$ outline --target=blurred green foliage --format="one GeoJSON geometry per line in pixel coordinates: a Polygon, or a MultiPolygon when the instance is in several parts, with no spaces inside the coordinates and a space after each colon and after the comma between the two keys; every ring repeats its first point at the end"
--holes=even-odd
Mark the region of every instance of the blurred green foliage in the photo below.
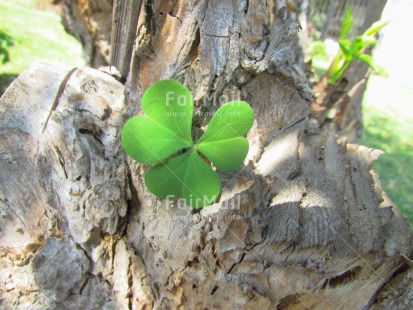
{"type": "Polygon", "coordinates": [[[9,61],[10,59],[8,48],[9,47],[13,45],[13,42],[12,37],[11,37],[6,33],[0,29],[0,63],[3,64],[9,61]]]}
{"type": "Polygon", "coordinates": [[[15,77],[32,62],[36,60],[43,60],[66,63],[67,65],[79,66],[83,64],[81,45],[76,39],[66,33],[61,23],[61,19],[56,10],[40,10],[35,7],[40,5],[37,0],[15,0],[11,1],[0,1],[0,95],[5,90],[14,77],[15,77]]]}

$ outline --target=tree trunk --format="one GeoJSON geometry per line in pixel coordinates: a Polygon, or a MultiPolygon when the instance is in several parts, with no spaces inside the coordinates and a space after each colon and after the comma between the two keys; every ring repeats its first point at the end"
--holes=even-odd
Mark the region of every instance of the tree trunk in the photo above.
{"type": "Polygon", "coordinates": [[[67,32],[71,34],[79,40],[83,46],[84,56],[88,65],[95,68],[109,64],[110,60],[111,27],[112,21],[112,0],[96,0],[92,1],[84,0],[63,0],[62,11],[62,22],[67,32]]]}
{"type": "Polygon", "coordinates": [[[281,10],[271,25],[267,1],[165,1],[143,2],[126,87],[106,73],[92,69],[71,69],[37,62],[23,72],[2,97],[0,103],[0,198],[1,282],[0,303],[2,308],[111,309],[343,309],[407,307],[411,300],[413,286],[408,265],[412,249],[412,234],[408,223],[381,189],[378,177],[370,167],[381,152],[336,139],[335,134],[321,135],[308,126],[310,90],[299,67],[295,64],[292,43],[297,27],[281,10]],[[141,111],[140,100],[145,89],[158,80],[167,78],[176,79],[187,86],[195,97],[197,110],[214,112],[221,102],[240,98],[249,102],[255,111],[255,123],[248,136],[250,151],[243,167],[234,172],[220,175],[223,187],[220,201],[197,213],[177,203],[171,205],[154,197],[141,181],[146,168],[127,158],[120,144],[120,131],[126,119],[141,111]]]}

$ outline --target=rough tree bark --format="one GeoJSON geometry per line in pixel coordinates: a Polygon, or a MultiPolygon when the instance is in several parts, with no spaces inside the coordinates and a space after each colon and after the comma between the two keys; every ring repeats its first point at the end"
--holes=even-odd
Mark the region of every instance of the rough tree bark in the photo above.
{"type": "Polygon", "coordinates": [[[1,308],[68,309],[316,309],[405,308],[412,300],[412,275],[407,263],[412,250],[412,233],[408,223],[381,189],[378,177],[370,167],[381,152],[336,139],[335,133],[320,135],[308,126],[310,91],[301,71],[295,63],[291,40],[297,25],[286,18],[282,10],[270,24],[270,9],[265,1],[144,1],[126,87],[106,73],[92,69],[72,69],[37,62],[23,72],[2,97],[0,103],[0,245],[1,282],[0,300],[1,308]],[[120,131],[126,119],[140,111],[140,99],[145,89],[158,79],[173,78],[185,84],[195,96],[198,111],[214,111],[219,100],[238,96],[250,103],[256,114],[254,126],[249,134],[250,152],[243,167],[232,173],[220,175],[223,185],[221,200],[198,213],[156,199],[144,186],[142,178],[146,168],[127,158],[119,142],[120,131]]]}

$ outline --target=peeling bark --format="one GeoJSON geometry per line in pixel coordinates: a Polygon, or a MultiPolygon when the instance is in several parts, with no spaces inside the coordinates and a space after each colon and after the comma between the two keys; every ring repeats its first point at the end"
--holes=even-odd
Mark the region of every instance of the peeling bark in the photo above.
{"type": "MultiPolygon", "coordinates": [[[[334,133],[318,134],[309,124],[308,87],[299,68],[290,62],[289,44],[294,24],[281,17],[270,25],[270,11],[265,1],[170,1],[144,2],[126,88],[107,73],[87,68],[73,70],[44,63],[35,63],[20,75],[0,100],[0,213],[0,256],[2,288],[0,298],[1,308],[92,309],[296,309],[387,308],[408,303],[411,290],[410,273],[404,264],[412,249],[412,233],[408,223],[381,189],[378,177],[370,167],[381,152],[338,140],[334,133]],[[220,174],[223,187],[220,201],[197,213],[177,202],[172,204],[159,200],[148,191],[142,181],[146,168],[126,157],[120,144],[120,131],[125,121],[140,110],[140,99],[145,89],[154,82],[164,78],[173,78],[185,84],[195,96],[197,112],[214,111],[220,102],[238,96],[251,104],[256,114],[254,126],[248,135],[250,150],[244,166],[231,173],[220,174]],[[392,286],[404,288],[403,294],[395,296],[392,286]],[[49,270],[63,271],[55,276],[49,270]]],[[[199,124],[208,122],[200,113],[199,124]]]]}
{"type": "Polygon", "coordinates": [[[141,0],[133,0],[129,1],[119,0],[115,0],[114,2],[112,26],[111,45],[113,47],[111,51],[111,59],[110,64],[118,69],[122,77],[124,78],[128,75],[129,71],[134,41],[136,37],[136,33],[142,2],[141,0]]]}

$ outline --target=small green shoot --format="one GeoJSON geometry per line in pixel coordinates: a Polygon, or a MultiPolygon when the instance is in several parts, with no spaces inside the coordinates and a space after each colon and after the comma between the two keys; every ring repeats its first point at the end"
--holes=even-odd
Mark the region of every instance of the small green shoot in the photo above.
{"type": "Polygon", "coordinates": [[[216,201],[221,191],[221,183],[216,173],[202,157],[207,157],[217,169],[223,172],[234,170],[242,164],[248,152],[249,147],[248,140],[244,137],[252,126],[254,119],[254,113],[250,106],[244,101],[232,101],[220,107],[213,117],[203,136],[194,144],[191,133],[194,104],[192,96],[188,89],[176,81],[170,80],[163,80],[154,84],[146,90],[142,99],[142,108],[145,114],[136,116],[127,121],[122,129],[121,142],[127,154],[138,162],[145,164],[156,164],[149,169],[145,175],[145,183],[148,189],[160,199],[173,199],[184,198],[186,204],[194,208],[201,208],[216,201]]]}
{"type": "Polygon", "coordinates": [[[334,85],[340,78],[351,63],[355,60],[360,60],[368,64],[375,74],[384,74],[383,68],[375,64],[373,57],[367,54],[363,53],[367,47],[376,45],[378,43],[374,36],[389,22],[383,21],[378,21],[374,23],[361,35],[351,40],[349,36],[354,24],[352,14],[350,9],[347,8],[343,21],[338,41],[340,48],[340,50],[331,65],[327,73],[328,75],[328,81],[330,85],[334,85]]]}

